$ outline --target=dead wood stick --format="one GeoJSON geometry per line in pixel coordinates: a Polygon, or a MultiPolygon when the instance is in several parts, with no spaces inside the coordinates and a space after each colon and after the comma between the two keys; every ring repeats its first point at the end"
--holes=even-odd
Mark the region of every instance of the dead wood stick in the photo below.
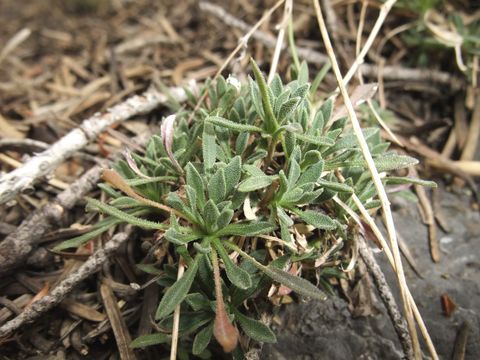
{"type": "Polygon", "coordinates": [[[128,239],[132,227],[127,226],[126,230],[113,236],[105,245],[104,248],[99,249],[84,263],[80,267],[76,272],[72,273],[55,287],[50,294],[33,303],[30,307],[25,310],[19,315],[0,327],[0,338],[8,336],[25,324],[33,322],[46,312],[61,302],[70,291],[82,281],[100,269],[103,264],[112,253],[122,244],[128,239]]]}
{"type": "Polygon", "coordinates": [[[100,286],[100,291],[107,315],[112,327],[118,348],[119,355],[121,360],[136,360],[136,357],[133,351],[130,347],[131,337],[124,319],[121,313],[111,287],[106,283],[102,283],[100,286]]]}
{"type": "MultiPolygon", "coordinates": [[[[93,189],[100,178],[103,166],[97,165],[92,168],[76,181],[67,189],[57,195],[56,199],[43,207],[33,212],[21,223],[17,229],[3,240],[0,244],[0,277],[4,276],[23,263],[34,248],[37,241],[48,231],[52,228],[52,225],[60,220],[65,211],[70,209],[84,196],[93,189]]],[[[151,135],[150,130],[133,139],[133,141],[140,145],[146,144],[151,135]]]]}
{"type": "Polygon", "coordinates": [[[419,185],[414,185],[415,191],[419,200],[419,208],[423,213],[423,220],[424,224],[428,226],[428,237],[430,254],[433,261],[437,263],[441,260],[441,254],[439,242],[437,236],[437,227],[433,210],[430,199],[426,192],[425,188],[419,185]]]}
{"type": "MultiPolygon", "coordinates": [[[[454,90],[461,88],[463,83],[461,79],[455,77],[448,73],[434,70],[416,69],[397,66],[384,66],[382,69],[384,80],[397,80],[419,82],[426,82],[443,84],[447,84],[454,90]]],[[[251,29],[251,25],[248,24],[225,11],[222,7],[211,3],[207,1],[201,1],[199,5],[201,10],[205,12],[213,15],[228,25],[239,29],[243,31],[247,31],[251,29]]],[[[296,47],[298,55],[309,63],[322,65],[329,62],[328,57],[324,54],[309,48],[296,47]]],[[[276,37],[258,30],[251,36],[261,42],[268,47],[274,48],[276,43],[276,37]]],[[[362,74],[370,78],[377,78],[379,70],[378,66],[364,63],[359,67],[362,72],[362,74]]]]}
{"type": "Polygon", "coordinates": [[[399,339],[406,358],[410,360],[414,358],[413,348],[407,324],[401,312],[398,307],[394,297],[382,271],[375,259],[371,251],[366,244],[363,237],[359,236],[357,240],[359,245],[359,252],[369,271],[372,276],[380,296],[386,308],[396,333],[399,339]]]}
{"type": "MultiPolygon", "coordinates": [[[[1,177],[0,178],[0,204],[5,202],[13,198],[22,191],[33,186],[34,182],[41,177],[52,173],[59,164],[86,145],[113,124],[124,121],[136,115],[148,113],[160,105],[168,100],[167,95],[163,94],[152,88],[140,95],[136,95],[129,98],[125,101],[109,109],[106,113],[100,114],[96,114],[90,118],[83,121],[79,128],[74,129],[56,142],[48,149],[33,157],[20,167],[1,177]]],[[[176,98],[182,100],[187,96],[182,88],[172,88],[171,91],[176,98]]]]}

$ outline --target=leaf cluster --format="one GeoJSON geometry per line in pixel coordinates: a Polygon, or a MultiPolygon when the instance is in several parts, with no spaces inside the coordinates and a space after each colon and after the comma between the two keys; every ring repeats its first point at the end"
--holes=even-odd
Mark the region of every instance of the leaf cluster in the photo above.
{"type": "MultiPolygon", "coordinates": [[[[321,300],[326,298],[325,292],[332,292],[327,277],[342,276],[336,267],[319,269],[321,289],[305,278],[315,273],[304,271],[302,276],[287,271],[293,263],[312,264],[323,255],[330,241],[341,238],[345,244],[353,239],[347,230],[351,219],[332,199],[336,196],[352,208],[357,209],[351,198],[355,193],[368,209],[379,206],[374,186],[354,135],[343,118],[328,126],[333,110],[333,99],[327,100],[318,109],[314,106],[306,63],[301,65],[294,80],[285,85],[277,74],[269,85],[256,63],[252,61],[253,76],[245,86],[237,88],[235,82],[221,77],[214,83],[207,81],[199,93],[207,93],[206,100],[192,118],[189,107],[196,108],[199,96],[187,90],[188,103],[162,131],[162,135],[153,135],[143,154],[132,153],[105,173],[100,187],[109,197],[107,203],[88,198],[88,209],[106,215],[90,232],[60,244],[57,250],[80,246],[115,226],[126,223],[157,232],[157,238],[166,243],[175,264],[144,264],[139,268],[158,277],[157,283],[165,289],[155,314],[157,325],[166,332],[139,337],[131,346],[140,347],[155,344],[169,344],[174,309],[181,304],[180,331],[181,344],[195,355],[205,358],[209,356],[208,346],[214,336],[218,311],[225,311],[227,321],[237,325],[246,336],[260,342],[275,342],[275,335],[265,324],[246,315],[245,304],[265,293],[272,284],[281,284],[298,295],[321,300]],[[185,274],[177,280],[177,269],[180,261],[186,264],[185,274]],[[339,172],[343,173],[344,183],[335,174],[339,172]],[[214,274],[220,269],[220,278],[214,274]],[[218,268],[217,255],[221,261],[218,268]]],[[[415,159],[391,152],[376,128],[365,128],[364,134],[379,171],[387,172],[416,164],[415,159]]],[[[430,185],[414,179],[385,176],[384,182],[395,184],[412,182],[430,185]]],[[[340,252],[334,252],[332,256],[344,262],[340,252]]],[[[242,353],[238,347],[234,354],[242,353]]]]}

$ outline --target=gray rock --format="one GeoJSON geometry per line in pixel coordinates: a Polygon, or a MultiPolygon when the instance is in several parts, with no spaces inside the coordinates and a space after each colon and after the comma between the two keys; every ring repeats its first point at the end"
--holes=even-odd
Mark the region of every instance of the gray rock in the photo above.
{"type": "MultiPolygon", "coordinates": [[[[466,359],[480,359],[480,213],[469,208],[469,198],[444,192],[441,203],[445,216],[451,228],[451,232],[447,235],[439,230],[438,236],[442,251],[442,260],[437,264],[433,263],[430,258],[427,236],[427,229],[421,222],[419,213],[415,204],[401,205],[394,212],[397,229],[407,243],[420,268],[423,278],[418,277],[404,261],[407,281],[441,359],[451,359],[458,331],[464,322],[469,324],[466,359]],[[441,305],[441,294],[448,294],[458,307],[449,318],[443,314],[441,305]]],[[[358,318],[352,318],[347,308],[345,301],[337,297],[324,302],[312,302],[287,306],[280,314],[282,324],[275,329],[279,343],[264,346],[261,358],[274,360],[341,359],[402,359],[401,349],[392,326],[384,308],[380,309],[380,315],[358,318]]],[[[397,292],[395,278],[383,254],[379,253],[376,257],[386,276],[394,292],[397,292]]],[[[426,348],[423,344],[424,354],[428,355],[426,348]]]]}

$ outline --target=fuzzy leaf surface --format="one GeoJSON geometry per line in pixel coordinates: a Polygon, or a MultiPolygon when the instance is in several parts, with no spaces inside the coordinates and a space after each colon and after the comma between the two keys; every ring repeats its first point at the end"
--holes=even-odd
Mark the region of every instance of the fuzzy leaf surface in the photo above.
{"type": "Polygon", "coordinates": [[[162,299],[158,307],[156,312],[155,319],[161,319],[167,316],[172,313],[177,305],[180,304],[188,293],[198,270],[200,260],[203,256],[203,254],[197,254],[191,266],[187,270],[183,276],[178,280],[167,290],[162,299]]]}

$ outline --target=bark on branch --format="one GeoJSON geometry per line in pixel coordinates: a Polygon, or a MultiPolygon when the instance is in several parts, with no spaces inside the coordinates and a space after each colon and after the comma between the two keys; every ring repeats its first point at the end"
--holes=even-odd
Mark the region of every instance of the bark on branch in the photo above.
{"type": "MultiPolygon", "coordinates": [[[[36,180],[53,172],[59,164],[93,140],[110,126],[115,123],[124,121],[136,115],[148,113],[160,105],[168,100],[167,96],[152,88],[140,95],[136,95],[129,98],[125,101],[112,107],[105,114],[96,114],[90,118],[83,121],[80,127],[71,131],[55,143],[48,149],[33,157],[20,167],[1,177],[0,178],[0,204],[5,202],[13,198],[22,191],[33,186],[36,180]]],[[[182,88],[174,88],[170,91],[180,101],[184,100],[186,96],[182,88]]]]}
{"type": "Polygon", "coordinates": [[[359,251],[362,258],[372,276],[380,296],[386,308],[396,333],[400,341],[406,359],[414,359],[412,343],[406,322],[399,309],[390,288],[380,267],[376,261],[370,249],[363,238],[360,235],[357,239],[359,246],[359,251]]]}
{"type": "Polygon", "coordinates": [[[43,314],[61,302],[70,291],[82,281],[92,274],[99,270],[108,257],[123,243],[129,238],[130,227],[127,227],[126,231],[115,235],[106,243],[104,248],[99,249],[83,263],[77,271],[72,273],[62,281],[58,285],[50,294],[35,302],[16,317],[0,327],[0,338],[7,337],[24,325],[32,322],[37,319],[43,314]]]}
{"type": "MultiPolygon", "coordinates": [[[[0,278],[25,262],[26,259],[35,246],[35,243],[60,220],[65,211],[71,209],[84,196],[93,189],[100,178],[102,170],[104,166],[96,165],[88,171],[70,186],[69,188],[58,194],[54,201],[35,211],[20,224],[17,229],[3,240],[0,244],[0,278]]],[[[151,136],[151,132],[148,131],[131,140],[141,146],[145,145],[151,136]]],[[[109,164],[108,160],[105,165],[109,164]]]]}

